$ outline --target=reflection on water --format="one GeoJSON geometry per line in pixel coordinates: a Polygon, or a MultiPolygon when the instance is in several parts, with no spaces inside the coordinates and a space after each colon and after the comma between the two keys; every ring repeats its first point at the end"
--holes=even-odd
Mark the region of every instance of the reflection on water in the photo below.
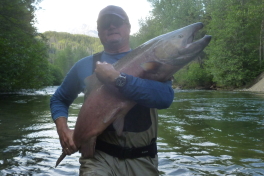
{"type": "MultiPolygon", "coordinates": [[[[169,109],[159,111],[159,135],[158,142],[160,175],[264,175],[264,94],[248,92],[204,91],[176,91],[174,101],[172,105],[169,109]]],[[[53,87],[40,91],[31,93],[12,95],[0,95],[0,175],[78,175],[79,169],[79,153],[66,157],[56,169],[54,167],[57,159],[61,153],[61,149],[56,131],[55,126],[50,116],[49,107],[49,100],[55,89],[53,87]]],[[[69,126],[73,128],[75,124],[76,117],[82,104],[83,97],[81,94],[73,104],[70,109],[69,126]]]]}

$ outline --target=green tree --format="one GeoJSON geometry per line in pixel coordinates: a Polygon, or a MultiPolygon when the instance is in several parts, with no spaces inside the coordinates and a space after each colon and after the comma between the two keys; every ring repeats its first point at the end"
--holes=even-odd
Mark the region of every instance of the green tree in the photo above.
{"type": "Polygon", "coordinates": [[[12,91],[22,89],[26,89],[39,88],[45,85],[48,85],[52,80],[52,76],[51,78],[47,58],[47,47],[41,35],[37,34],[36,30],[33,26],[34,22],[34,9],[33,3],[39,3],[35,0],[1,0],[0,3],[0,69],[0,91],[12,91]]]}
{"type": "Polygon", "coordinates": [[[211,75],[207,73],[205,69],[200,65],[202,64],[196,61],[190,64],[179,71],[174,76],[174,84],[178,86],[179,87],[188,89],[199,88],[209,88],[212,84],[212,79],[211,75]]]}
{"type": "Polygon", "coordinates": [[[131,46],[133,49],[137,47],[147,41],[153,38],[162,34],[162,29],[160,25],[158,25],[158,23],[156,19],[152,17],[149,17],[144,20],[139,21],[140,27],[139,32],[131,36],[131,43],[130,41],[131,46]]]}
{"type": "MultiPolygon", "coordinates": [[[[58,70],[63,77],[64,77],[73,65],[79,60],[85,57],[101,51],[103,50],[103,47],[99,39],[99,38],[92,37],[84,35],[76,34],[72,34],[64,32],[56,32],[48,31],[42,34],[47,38],[47,44],[49,47],[49,61],[54,67],[53,66],[53,71],[58,70]]],[[[59,82],[61,82],[61,78],[57,75],[52,74],[59,80],[56,80],[56,84],[59,82]]]]}
{"type": "Polygon", "coordinates": [[[60,85],[63,80],[63,76],[62,72],[59,67],[53,64],[49,64],[50,71],[53,78],[53,81],[51,85],[55,85],[56,86],[60,85]]]}
{"type": "MultiPolygon", "coordinates": [[[[153,7],[153,9],[149,17],[146,18],[139,21],[140,28],[138,33],[137,33],[132,36],[132,40],[131,44],[133,48],[159,35],[166,33],[197,22],[202,22],[206,21],[206,15],[205,7],[207,3],[203,0],[195,0],[197,1],[189,0],[148,0],[153,7]]],[[[201,34],[196,37],[200,38],[201,34]]]]}
{"type": "Polygon", "coordinates": [[[148,0],[153,7],[153,9],[149,17],[139,21],[140,28],[138,33],[134,34],[132,37],[132,49],[139,45],[159,35],[175,30],[180,28],[200,21],[202,22],[206,20],[206,15],[205,6],[207,3],[202,0],[195,0],[197,1],[191,0],[148,0]]]}
{"type": "Polygon", "coordinates": [[[212,1],[208,9],[206,10],[210,11],[212,20],[209,24],[209,33],[213,36],[213,40],[207,49],[210,58],[206,62],[207,70],[213,75],[213,79],[219,86],[232,87],[238,87],[244,85],[258,75],[262,68],[259,67],[259,48],[258,50],[259,42],[259,35],[261,23],[263,19],[263,3],[259,0],[252,1],[250,0],[220,0],[216,1],[212,1]]]}
{"type": "MultiPolygon", "coordinates": [[[[213,40],[205,50],[205,54],[202,58],[201,64],[192,66],[190,65],[179,75],[175,74],[175,77],[182,78],[185,73],[185,80],[201,80],[201,76],[193,77],[199,74],[189,74],[194,73],[198,70],[203,73],[204,81],[211,77],[218,86],[231,87],[239,87],[244,85],[254,79],[258,74],[264,70],[263,57],[263,33],[264,25],[263,21],[264,7],[264,0],[216,0],[218,1],[209,0],[148,0],[153,7],[151,16],[140,22],[140,29],[138,33],[133,35],[132,42],[134,47],[156,36],[179,28],[199,21],[204,23],[205,26],[202,32],[198,33],[197,38],[201,38],[205,33],[213,36],[213,40]]],[[[197,85],[201,83],[196,82],[197,85]]]]}

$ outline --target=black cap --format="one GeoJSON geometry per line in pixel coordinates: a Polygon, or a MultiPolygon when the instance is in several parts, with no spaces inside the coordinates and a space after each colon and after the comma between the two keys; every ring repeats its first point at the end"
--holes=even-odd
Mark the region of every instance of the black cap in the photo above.
{"type": "Polygon", "coordinates": [[[120,7],[112,5],[110,5],[101,10],[98,16],[98,20],[96,21],[99,21],[102,16],[107,15],[111,15],[109,14],[115,15],[123,19],[123,20],[127,20],[129,23],[129,19],[125,11],[120,7]]]}

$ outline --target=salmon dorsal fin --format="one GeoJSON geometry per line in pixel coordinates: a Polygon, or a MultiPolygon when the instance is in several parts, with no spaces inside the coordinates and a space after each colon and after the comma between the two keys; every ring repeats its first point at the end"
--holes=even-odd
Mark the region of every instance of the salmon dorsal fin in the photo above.
{"type": "Polygon", "coordinates": [[[118,118],[113,122],[113,126],[116,131],[117,135],[120,136],[121,136],[122,132],[123,132],[124,124],[124,117],[120,117],[122,118],[118,118]]]}
{"type": "Polygon", "coordinates": [[[155,61],[149,61],[151,62],[146,62],[141,64],[140,66],[142,67],[144,71],[153,73],[157,72],[160,67],[162,64],[162,63],[155,61]]]}

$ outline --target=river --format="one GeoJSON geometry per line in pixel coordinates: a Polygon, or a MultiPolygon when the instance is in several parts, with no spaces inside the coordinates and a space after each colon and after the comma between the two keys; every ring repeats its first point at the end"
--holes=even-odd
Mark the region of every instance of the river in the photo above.
{"type": "MultiPolygon", "coordinates": [[[[264,93],[256,92],[222,91],[180,90],[175,90],[175,98],[173,103],[170,108],[163,110],[159,110],[159,131],[158,136],[159,165],[160,175],[248,175],[253,176],[264,175],[264,93]]],[[[66,157],[57,168],[54,168],[57,159],[61,153],[61,149],[55,126],[50,116],[49,105],[49,99],[57,87],[48,87],[48,88],[30,93],[8,94],[4,94],[0,95],[0,175],[41,175],[45,176],[64,175],[78,175],[79,171],[79,164],[78,159],[81,154],[77,153],[66,157]]],[[[69,113],[69,127],[74,128],[76,118],[83,101],[82,93],[74,102],[70,108],[69,113]]]]}

